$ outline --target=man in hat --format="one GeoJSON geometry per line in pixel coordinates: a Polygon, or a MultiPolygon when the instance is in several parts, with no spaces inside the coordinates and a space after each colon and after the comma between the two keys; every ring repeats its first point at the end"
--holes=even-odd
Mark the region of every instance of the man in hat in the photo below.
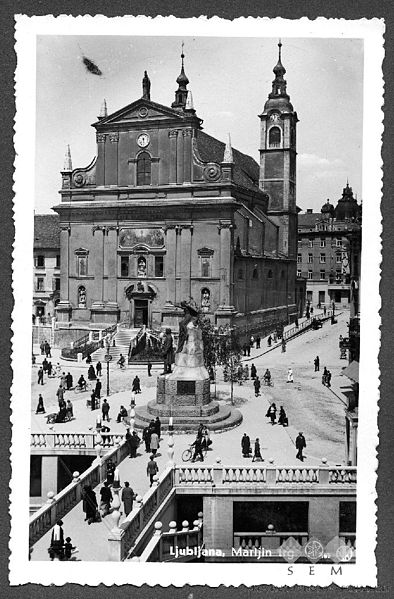
{"type": "Polygon", "coordinates": [[[302,432],[299,432],[299,433],[296,439],[295,444],[298,451],[297,450],[296,458],[302,460],[300,461],[304,461],[303,450],[306,446],[306,442],[302,432]]]}

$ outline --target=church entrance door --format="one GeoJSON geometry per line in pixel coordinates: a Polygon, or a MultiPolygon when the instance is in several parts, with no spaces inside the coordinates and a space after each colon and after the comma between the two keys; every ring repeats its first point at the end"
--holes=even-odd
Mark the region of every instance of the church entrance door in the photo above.
{"type": "Polygon", "coordinates": [[[134,327],[139,328],[144,325],[148,326],[148,299],[134,299],[134,327]]]}

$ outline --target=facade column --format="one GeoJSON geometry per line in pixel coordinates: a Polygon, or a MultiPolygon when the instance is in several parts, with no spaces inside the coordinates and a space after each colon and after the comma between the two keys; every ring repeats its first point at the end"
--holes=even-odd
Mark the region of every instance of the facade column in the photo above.
{"type": "Polygon", "coordinates": [[[176,180],[177,184],[183,184],[183,171],[184,157],[183,153],[184,143],[184,137],[179,130],[177,140],[177,155],[176,176],[176,180]]]}
{"type": "Polygon", "coordinates": [[[169,142],[170,147],[169,166],[169,184],[173,184],[177,182],[177,144],[178,130],[172,130],[168,133],[170,140],[170,144],[169,142]]]}
{"type": "Polygon", "coordinates": [[[44,502],[47,498],[47,493],[50,492],[57,494],[58,475],[58,456],[42,456],[41,469],[41,496],[44,502]]]}
{"type": "Polygon", "coordinates": [[[71,228],[67,225],[65,226],[61,225],[60,242],[60,258],[61,262],[60,279],[60,295],[61,301],[69,302],[69,274],[70,276],[69,267],[69,244],[70,240],[71,228]]]}
{"type": "Polygon", "coordinates": [[[101,186],[105,185],[105,147],[106,135],[101,133],[96,133],[97,149],[97,156],[96,179],[96,185],[101,186]]]}
{"type": "Polygon", "coordinates": [[[105,229],[107,234],[106,241],[106,250],[105,254],[106,258],[107,291],[105,300],[112,303],[117,303],[117,256],[118,234],[118,226],[110,226],[105,229]]]}
{"type": "Polygon", "coordinates": [[[192,129],[184,129],[183,132],[184,141],[183,142],[183,181],[186,183],[191,182],[192,178],[192,172],[191,174],[192,164],[192,152],[191,148],[192,148],[191,142],[192,138],[192,129]]]}
{"type": "Polygon", "coordinates": [[[166,227],[166,250],[165,273],[167,288],[167,303],[174,304],[176,295],[176,233],[177,235],[175,225],[171,225],[166,227]]]}
{"type": "Polygon", "coordinates": [[[92,232],[94,237],[94,278],[95,276],[94,285],[94,303],[98,302],[101,303],[104,301],[104,242],[105,228],[101,226],[93,226],[92,232]]]}
{"type": "Polygon", "coordinates": [[[182,225],[181,230],[181,297],[181,301],[187,301],[191,296],[191,258],[193,225],[182,225]]]}
{"type": "Polygon", "coordinates": [[[220,306],[232,306],[232,292],[231,288],[232,272],[232,239],[231,241],[232,225],[229,223],[222,223],[219,225],[220,241],[220,306]]]}

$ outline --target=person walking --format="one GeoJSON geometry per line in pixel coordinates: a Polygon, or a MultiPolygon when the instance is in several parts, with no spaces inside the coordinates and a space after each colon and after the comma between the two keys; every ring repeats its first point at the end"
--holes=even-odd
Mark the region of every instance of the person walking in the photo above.
{"type": "Polygon", "coordinates": [[[150,439],[150,448],[153,455],[154,456],[156,456],[157,451],[159,448],[159,438],[156,432],[156,428],[152,433],[150,439]]]}
{"type": "Polygon", "coordinates": [[[202,463],[204,461],[204,457],[202,452],[203,446],[203,439],[202,435],[197,434],[195,441],[190,445],[195,448],[194,449],[194,453],[191,462],[195,462],[198,456],[200,458],[202,463]]]}
{"type": "Polygon", "coordinates": [[[58,520],[55,525],[52,531],[51,535],[51,539],[50,546],[48,551],[51,561],[53,561],[56,555],[59,559],[63,559],[64,555],[64,539],[63,522],[60,520],[58,520]]]}
{"type": "Polygon", "coordinates": [[[60,384],[58,389],[56,393],[58,400],[59,406],[64,400],[64,389],[62,385],[63,384],[60,384]]]}
{"type": "Polygon", "coordinates": [[[326,316],[327,310],[325,305],[323,308],[323,314],[325,318],[326,316]]]}
{"type": "Polygon", "coordinates": [[[155,432],[157,433],[159,441],[160,441],[161,437],[161,422],[159,416],[157,416],[155,422],[155,432]]]}
{"type": "Polygon", "coordinates": [[[145,444],[145,451],[148,453],[150,453],[150,444],[151,430],[149,427],[145,427],[143,431],[143,435],[142,437],[145,444]]]}
{"type": "Polygon", "coordinates": [[[328,371],[326,366],[325,366],[323,371],[322,378],[322,384],[325,385],[327,384],[328,371]]]}
{"type": "Polygon", "coordinates": [[[256,349],[260,349],[261,343],[261,338],[259,334],[256,338],[256,349]]]}
{"type": "Polygon", "coordinates": [[[103,421],[107,420],[109,423],[109,416],[110,406],[107,401],[107,399],[105,399],[103,400],[102,409],[102,419],[103,421]]]}
{"type": "Polygon", "coordinates": [[[103,518],[110,513],[110,505],[112,501],[113,497],[111,491],[109,487],[109,483],[105,480],[104,484],[100,490],[100,494],[101,498],[100,503],[100,510],[102,518],[103,518]]]}
{"type": "Polygon", "coordinates": [[[148,377],[149,377],[153,376],[151,374],[152,364],[150,360],[148,359],[147,367],[148,377]]]}
{"type": "Polygon", "coordinates": [[[255,397],[261,396],[260,395],[261,382],[258,376],[256,374],[256,376],[253,383],[255,391],[255,397]]]}
{"type": "Polygon", "coordinates": [[[250,370],[250,375],[252,380],[254,380],[256,378],[257,372],[255,365],[252,363],[250,370]]]}
{"type": "Polygon", "coordinates": [[[51,377],[52,376],[52,372],[53,368],[51,361],[48,362],[47,371],[48,377],[51,377]]]}
{"type": "Polygon", "coordinates": [[[150,486],[152,486],[154,481],[153,478],[157,473],[159,470],[158,466],[155,460],[153,455],[150,455],[150,460],[147,465],[147,474],[150,479],[150,486]]]}
{"type": "Polygon", "coordinates": [[[94,411],[96,408],[96,399],[95,390],[93,389],[91,393],[90,403],[91,407],[91,411],[94,411]]]}
{"type": "Polygon", "coordinates": [[[99,379],[96,381],[95,390],[95,395],[97,399],[100,399],[101,395],[101,391],[102,385],[101,381],[99,379]]]}
{"type": "Polygon", "coordinates": [[[132,434],[131,436],[130,430],[128,427],[126,430],[125,438],[128,448],[129,453],[129,457],[132,457],[131,440],[132,434]]]}
{"type": "Polygon", "coordinates": [[[135,430],[134,430],[131,436],[130,440],[130,444],[131,450],[130,457],[133,458],[137,457],[137,450],[140,444],[140,439],[135,430]]]}
{"type": "Polygon", "coordinates": [[[96,376],[95,370],[92,364],[90,364],[88,371],[88,380],[96,380],[97,377],[96,376]]]}
{"type": "Polygon", "coordinates": [[[286,342],[284,338],[282,337],[281,345],[282,351],[282,353],[285,353],[286,351],[286,342]]]}
{"type": "Polygon", "coordinates": [[[278,424],[284,426],[288,426],[288,418],[284,409],[283,406],[280,406],[278,422],[278,424]]]}
{"type": "Polygon", "coordinates": [[[315,372],[319,371],[320,367],[320,361],[319,356],[316,356],[314,360],[314,362],[315,372]]]}
{"type": "Polygon", "coordinates": [[[40,349],[41,355],[44,355],[45,353],[45,342],[43,339],[40,344],[40,349]]]}
{"type": "Polygon", "coordinates": [[[296,458],[302,460],[300,461],[304,461],[303,450],[306,446],[306,442],[302,432],[299,432],[299,433],[296,439],[295,443],[297,451],[296,458]]]}
{"type": "Polygon", "coordinates": [[[60,382],[64,390],[66,391],[67,382],[66,381],[67,377],[65,372],[62,372],[62,374],[60,378],[60,382]]]}
{"type": "Polygon", "coordinates": [[[65,378],[66,390],[70,390],[73,386],[73,378],[69,371],[65,378]]]}
{"type": "Polygon", "coordinates": [[[253,456],[252,461],[253,462],[258,459],[259,459],[262,461],[264,461],[262,457],[261,452],[259,438],[256,438],[254,448],[254,452],[253,456]]]}
{"type": "Polygon", "coordinates": [[[82,508],[85,514],[85,521],[87,521],[89,525],[94,522],[99,520],[97,512],[97,500],[96,495],[94,491],[90,485],[85,485],[84,488],[82,498],[82,508]]]}
{"type": "Polygon", "coordinates": [[[141,393],[140,380],[137,374],[133,380],[132,387],[132,392],[137,393],[141,393]]]}
{"type": "Polygon", "coordinates": [[[122,488],[121,499],[123,501],[125,516],[127,517],[130,512],[132,511],[133,507],[133,502],[136,497],[134,493],[132,488],[129,486],[129,482],[125,481],[124,485],[125,485],[123,489],[122,488]]]}
{"type": "Polygon", "coordinates": [[[76,552],[77,551],[77,547],[72,545],[72,541],[71,537],[67,537],[64,544],[64,558],[65,560],[69,560],[72,558],[72,554],[76,552]]]}
{"type": "Polygon", "coordinates": [[[326,386],[330,388],[331,386],[331,375],[332,377],[331,371],[327,371],[326,382],[326,386]]]}
{"type": "Polygon", "coordinates": [[[271,347],[272,343],[272,337],[270,334],[267,340],[268,347],[271,347]]]}
{"type": "Polygon", "coordinates": [[[42,413],[46,413],[45,410],[43,400],[43,398],[41,394],[39,394],[37,407],[36,409],[36,414],[42,413]]]}
{"type": "Polygon", "coordinates": [[[251,452],[250,442],[250,438],[245,432],[241,440],[241,445],[243,457],[249,457],[250,452],[251,452]]]}
{"type": "Polygon", "coordinates": [[[271,421],[271,425],[275,425],[276,421],[276,414],[277,408],[276,410],[276,406],[273,402],[270,407],[268,411],[269,417],[271,421]]]}
{"type": "Polygon", "coordinates": [[[98,361],[96,365],[96,373],[97,377],[101,377],[102,373],[102,365],[100,361],[98,361]]]}
{"type": "Polygon", "coordinates": [[[293,372],[291,368],[288,368],[287,381],[287,383],[294,383],[293,376],[293,372]]]}
{"type": "Polygon", "coordinates": [[[113,459],[109,459],[107,462],[106,475],[106,480],[110,486],[114,483],[114,477],[115,473],[116,465],[112,460],[113,459]]]}
{"type": "Polygon", "coordinates": [[[247,344],[247,356],[250,357],[250,354],[251,348],[250,344],[251,343],[247,344]]]}
{"type": "Polygon", "coordinates": [[[48,362],[46,358],[45,357],[42,363],[42,366],[44,373],[47,373],[48,362]]]}
{"type": "Polygon", "coordinates": [[[73,418],[73,407],[72,402],[68,399],[66,403],[66,414],[70,420],[73,418]]]}
{"type": "Polygon", "coordinates": [[[43,381],[44,373],[43,369],[44,368],[40,367],[37,374],[38,374],[38,382],[39,386],[40,384],[43,385],[44,383],[43,381]]]}

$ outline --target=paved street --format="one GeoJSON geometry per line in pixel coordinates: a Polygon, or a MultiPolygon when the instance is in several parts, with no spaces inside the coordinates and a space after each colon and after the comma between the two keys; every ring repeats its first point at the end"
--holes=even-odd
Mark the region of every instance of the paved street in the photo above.
{"type": "MultiPolygon", "coordinates": [[[[338,397],[321,384],[321,374],[325,365],[332,371],[333,388],[338,390],[342,386],[347,386],[347,379],[339,374],[347,362],[339,359],[338,336],[347,334],[348,313],[344,312],[338,318],[338,324],[332,326],[329,321],[321,329],[303,334],[288,343],[286,353],[281,353],[280,347],[262,355],[267,348],[265,339],[260,350],[253,350],[248,364],[254,363],[261,378],[267,367],[271,370],[274,386],[269,388],[262,386],[260,397],[255,398],[252,380],[234,387],[234,403],[243,412],[243,422],[241,426],[226,432],[212,435],[213,444],[206,461],[212,464],[219,456],[222,462],[238,465],[252,462],[242,457],[240,442],[243,433],[247,432],[252,440],[259,436],[264,460],[273,459],[276,465],[296,466],[301,464],[295,457],[294,441],[299,431],[303,431],[307,443],[305,465],[317,465],[324,456],[330,464],[344,464],[344,405],[338,397]],[[272,426],[265,416],[268,406],[273,400],[278,407],[283,404],[289,419],[288,429],[278,425],[272,426]],[[320,356],[321,371],[315,374],[313,362],[316,355],[320,356]],[[288,366],[293,368],[294,384],[286,383],[288,366]]],[[[63,518],[65,531],[79,547],[78,559],[106,560],[107,550],[107,540],[112,523],[109,516],[102,523],[89,526],[85,523],[81,503],[63,518]]],[[[137,371],[141,379],[142,393],[137,398],[137,404],[144,404],[155,396],[156,377],[162,368],[156,367],[151,378],[147,377],[146,368],[130,368],[124,372],[112,366],[111,373],[111,389],[118,391],[109,397],[111,421],[109,425],[112,432],[125,432],[125,425],[116,423],[116,415],[121,404],[129,407],[131,382],[137,371]]],[[[42,392],[47,413],[56,411],[58,379],[47,379],[43,386],[37,387],[36,366],[33,371],[32,398],[32,432],[48,431],[45,415],[34,415],[38,394],[42,392]]],[[[67,432],[88,431],[89,427],[94,427],[98,411],[93,412],[85,406],[88,394],[76,394],[70,391],[65,397],[70,397],[74,406],[75,420],[68,423],[55,425],[55,430],[67,432]]],[[[135,492],[143,495],[148,489],[146,466],[148,458],[141,446],[136,460],[126,459],[120,465],[121,482],[128,480],[135,492]]],[[[180,463],[182,452],[192,440],[191,435],[175,435],[175,463],[180,463]]],[[[49,542],[48,533],[34,547],[32,559],[48,560],[47,549],[49,542]]],[[[168,461],[167,448],[168,436],[164,436],[157,460],[161,472],[168,461]]],[[[229,385],[218,379],[217,399],[222,402],[229,402],[229,385]]],[[[87,365],[76,366],[63,363],[65,372],[70,371],[76,381],[82,371],[87,372],[87,365]]],[[[59,361],[55,356],[52,363],[59,361]]]]}

